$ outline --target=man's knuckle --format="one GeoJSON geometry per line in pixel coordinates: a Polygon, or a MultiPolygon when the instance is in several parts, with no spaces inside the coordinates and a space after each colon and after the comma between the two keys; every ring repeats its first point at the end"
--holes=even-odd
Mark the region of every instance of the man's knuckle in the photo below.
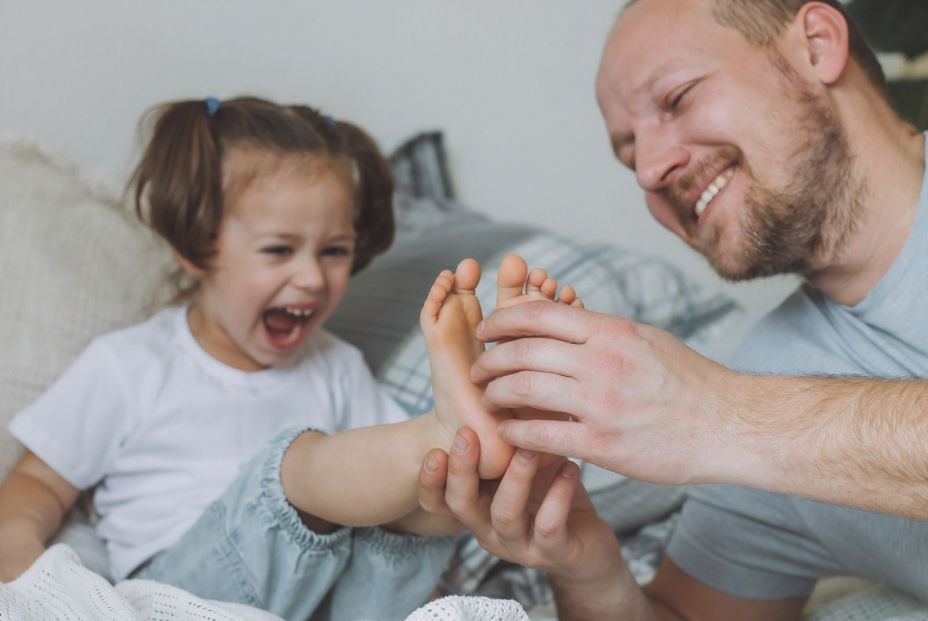
{"type": "Polygon", "coordinates": [[[606,317],[598,328],[598,332],[603,335],[608,337],[613,340],[618,340],[623,341],[640,338],[635,322],[619,317],[606,317]]]}
{"type": "Polygon", "coordinates": [[[523,371],[512,376],[512,392],[519,397],[528,397],[534,394],[537,388],[536,376],[532,373],[523,371]]]}
{"type": "Polygon", "coordinates": [[[468,505],[464,499],[454,494],[447,494],[444,499],[444,503],[448,510],[455,515],[462,515],[466,510],[468,505]]]}
{"type": "Polygon", "coordinates": [[[545,425],[532,426],[530,433],[531,437],[530,440],[534,442],[536,446],[556,446],[559,436],[555,435],[549,427],[545,425]]]}
{"type": "Polygon", "coordinates": [[[552,524],[548,524],[542,521],[537,521],[535,527],[536,536],[543,542],[549,542],[558,538],[560,534],[560,529],[559,525],[552,524]]]}
{"type": "Polygon", "coordinates": [[[535,344],[531,339],[518,339],[512,343],[512,349],[511,353],[514,363],[521,368],[527,367],[534,358],[536,349],[535,344]]]}
{"type": "Polygon", "coordinates": [[[534,302],[531,302],[525,305],[525,311],[527,319],[533,322],[538,321],[550,310],[548,303],[541,301],[534,302]]]}
{"type": "Polygon", "coordinates": [[[509,530],[516,525],[520,517],[519,513],[508,507],[502,508],[494,508],[491,514],[491,521],[494,527],[498,530],[509,530]]]}

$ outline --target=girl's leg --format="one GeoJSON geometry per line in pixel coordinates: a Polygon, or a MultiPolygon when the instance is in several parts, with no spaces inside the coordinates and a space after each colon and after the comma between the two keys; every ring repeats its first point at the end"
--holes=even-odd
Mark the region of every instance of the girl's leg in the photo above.
{"type": "Polygon", "coordinates": [[[158,554],[134,577],[160,581],[189,591],[202,598],[241,603],[267,610],[286,619],[315,620],[371,617],[402,619],[427,600],[451,551],[450,539],[395,535],[376,529],[339,529],[329,534],[319,534],[307,528],[283,494],[279,473],[283,455],[302,430],[291,430],[281,434],[252,460],[233,484],[173,547],[158,554]]]}

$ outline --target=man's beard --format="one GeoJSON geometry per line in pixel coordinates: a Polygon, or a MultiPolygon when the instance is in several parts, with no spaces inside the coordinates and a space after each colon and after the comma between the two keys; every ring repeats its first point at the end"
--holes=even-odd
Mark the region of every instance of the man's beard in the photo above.
{"type": "Polygon", "coordinates": [[[749,177],[755,180],[748,190],[740,222],[739,255],[726,261],[711,250],[722,250],[715,238],[707,245],[706,255],[715,270],[725,279],[737,281],[786,273],[796,273],[808,278],[828,267],[855,227],[861,212],[863,185],[855,181],[852,171],[852,156],[844,129],[839,119],[806,85],[793,82],[793,76],[785,75],[791,89],[799,89],[797,124],[790,131],[801,137],[788,161],[788,182],[785,188],[775,189],[761,186],[741,153],[739,159],[749,177]]]}

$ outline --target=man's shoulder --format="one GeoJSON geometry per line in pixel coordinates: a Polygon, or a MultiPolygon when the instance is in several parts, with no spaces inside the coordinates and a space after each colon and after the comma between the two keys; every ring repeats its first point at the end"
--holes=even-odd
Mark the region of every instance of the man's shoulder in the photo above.
{"type": "Polygon", "coordinates": [[[805,285],[795,291],[778,306],[757,322],[748,332],[732,358],[732,367],[744,371],[762,373],[799,373],[798,369],[794,370],[778,367],[790,364],[810,348],[816,350],[827,349],[827,334],[830,324],[828,317],[827,302],[805,285]]]}

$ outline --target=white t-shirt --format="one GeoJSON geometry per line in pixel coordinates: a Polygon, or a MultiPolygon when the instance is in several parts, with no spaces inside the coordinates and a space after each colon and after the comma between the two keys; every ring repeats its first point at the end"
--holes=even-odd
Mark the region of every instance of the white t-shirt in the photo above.
{"type": "Polygon", "coordinates": [[[96,338],[50,389],[10,422],[11,433],[69,482],[82,490],[98,485],[93,500],[101,517],[96,530],[107,542],[112,572],[118,581],[154,554],[171,546],[226,489],[253,455],[279,432],[290,427],[310,427],[329,433],[355,427],[405,420],[407,414],[383,392],[370,373],[357,349],[320,330],[309,336],[297,354],[281,366],[258,372],[243,372],[220,363],[202,349],[189,331],[185,308],[167,308],[146,322],[96,338]]]}

